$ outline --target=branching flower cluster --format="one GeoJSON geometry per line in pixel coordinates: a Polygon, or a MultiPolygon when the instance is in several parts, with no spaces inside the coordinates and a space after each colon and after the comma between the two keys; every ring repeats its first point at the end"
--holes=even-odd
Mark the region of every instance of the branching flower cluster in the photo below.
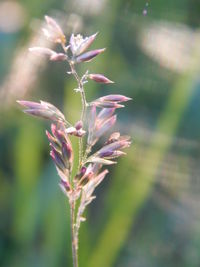
{"type": "Polygon", "coordinates": [[[76,35],[72,34],[67,44],[67,39],[62,30],[55,20],[45,15],[46,26],[43,30],[44,35],[52,42],[59,44],[64,52],[60,53],[45,47],[36,47],[30,48],[31,53],[48,56],[51,61],[66,61],[71,69],[67,73],[74,76],[78,86],[74,90],[80,93],[82,102],[82,108],[80,120],[73,125],[67,120],[62,112],[53,105],[45,101],[35,102],[21,100],[17,102],[24,107],[24,112],[34,116],[46,119],[51,121],[51,133],[46,130],[46,134],[49,141],[51,150],[50,155],[54,162],[60,179],[60,186],[63,192],[68,198],[71,210],[71,224],[73,261],[74,267],[78,267],[78,235],[81,222],[85,220],[83,214],[87,205],[96,197],[93,194],[94,190],[103,180],[109,170],[102,168],[106,165],[116,164],[115,159],[125,154],[122,150],[130,146],[130,138],[127,136],[121,136],[119,132],[113,132],[101,149],[95,150],[95,145],[103,135],[109,131],[111,127],[115,124],[117,117],[115,114],[115,109],[125,107],[121,104],[131,99],[120,94],[114,94],[103,96],[90,102],[87,102],[84,85],[90,80],[100,83],[108,84],[113,82],[102,74],[96,74],[87,72],[80,77],[76,70],[76,66],[81,63],[90,61],[106,50],[104,49],[88,50],[96,38],[97,33],[87,37],[83,38],[80,34],[76,35]],[[79,155],[74,155],[73,149],[70,139],[71,136],[76,136],[79,141],[79,155]],[[72,177],[73,169],[74,156],[79,157],[79,165],[76,174],[72,177]]]}

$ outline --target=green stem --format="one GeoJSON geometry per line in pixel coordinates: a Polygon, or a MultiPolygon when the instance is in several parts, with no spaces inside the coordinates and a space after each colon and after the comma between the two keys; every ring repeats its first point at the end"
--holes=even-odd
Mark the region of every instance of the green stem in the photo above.
{"type": "MultiPolygon", "coordinates": [[[[79,77],[75,68],[74,63],[73,63],[69,61],[69,66],[70,64],[71,71],[76,80],[78,84],[78,89],[80,90],[82,106],[81,116],[81,120],[84,124],[85,117],[87,106],[88,105],[86,100],[86,96],[85,93],[82,79],[79,77]]],[[[83,161],[83,137],[80,137],[79,140],[79,169],[81,168],[83,161]]]]}
{"type": "Polygon", "coordinates": [[[73,263],[73,267],[78,267],[78,243],[77,236],[75,232],[75,202],[73,202],[70,204],[71,220],[71,232],[72,248],[72,253],[73,263]]]}
{"type": "MultiPolygon", "coordinates": [[[[73,267],[78,267],[78,231],[79,227],[77,227],[77,225],[75,213],[76,201],[72,200],[70,204],[71,222],[71,231],[72,249],[73,267]]],[[[81,120],[84,125],[86,111],[88,106],[85,93],[84,88],[83,82],[85,77],[80,78],[75,68],[74,62],[68,59],[67,60],[71,69],[71,72],[76,80],[78,84],[78,88],[80,92],[81,96],[82,109],[81,114],[81,120]]],[[[78,170],[80,171],[81,168],[84,160],[83,149],[83,137],[79,137],[79,163],[78,170]]],[[[66,47],[62,44],[62,47],[67,56],[67,51],[66,47]]]]}
{"type": "MultiPolygon", "coordinates": [[[[75,78],[78,84],[78,89],[80,90],[82,106],[81,117],[81,121],[84,123],[87,106],[88,106],[84,89],[83,83],[83,79],[84,75],[81,79],[79,76],[75,68],[74,62],[68,59],[67,60],[70,66],[71,70],[71,72],[75,78]]],[[[79,165],[78,170],[79,168],[79,171],[82,166],[84,156],[83,155],[83,137],[80,137],[79,140],[79,165]]],[[[61,44],[61,46],[63,49],[67,57],[67,49],[64,44],[61,44]]]]}

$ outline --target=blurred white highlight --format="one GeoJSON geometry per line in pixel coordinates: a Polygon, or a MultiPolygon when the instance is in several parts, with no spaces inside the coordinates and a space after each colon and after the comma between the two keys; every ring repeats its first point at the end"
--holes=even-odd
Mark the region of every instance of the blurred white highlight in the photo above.
{"type": "Polygon", "coordinates": [[[145,53],[160,64],[160,65],[176,72],[181,73],[190,70],[194,65],[195,58],[194,57],[194,53],[197,49],[197,43],[200,47],[200,36],[199,32],[196,32],[190,28],[185,25],[168,23],[169,22],[164,22],[158,23],[145,27],[141,34],[139,42],[142,48],[145,53]]]}
{"type": "Polygon", "coordinates": [[[107,0],[75,0],[71,0],[73,4],[74,8],[76,8],[77,11],[79,11],[84,14],[91,15],[98,15],[104,8],[107,2],[107,0]]]}

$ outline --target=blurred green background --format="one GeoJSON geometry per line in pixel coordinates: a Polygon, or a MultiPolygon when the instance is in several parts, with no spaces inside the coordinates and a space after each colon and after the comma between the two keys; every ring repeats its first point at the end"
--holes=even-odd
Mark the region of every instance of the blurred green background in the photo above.
{"type": "Polygon", "coordinates": [[[72,32],[79,32],[85,35],[100,31],[93,48],[107,47],[106,52],[90,63],[86,63],[79,69],[80,73],[88,69],[92,72],[102,73],[115,81],[115,85],[107,86],[97,85],[92,82],[87,83],[87,98],[92,99],[103,94],[120,93],[133,98],[133,102],[128,102],[125,109],[118,111],[118,123],[115,127],[123,133],[131,135],[134,143],[128,152],[128,156],[120,160],[118,165],[110,168],[110,173],[96,192],[97,198],[87,211],[87,221],[81,225],[80,242],[80,267],[200,267],[200,170],[199,166],[200,156],[200,104],[200,4],[199,0],[153,0],[149,1],[135,0],[62,0],[6,1],[1,0],[0,5],[0,166],[0,267],[45,267],[72,266],[70,238],[69,212],[66,200],[58,186],[58,179],[55,168],[49,157],[48,141],[45,136],[45,129],[50,127],[48,123],[23,115],[16,103],[17,98],[36,101],[40,99],[51,102],[61,108],[69,119],[75,122],[80,114],[80,96],[72,91],[76,84],[66,73],[66,66],[61,63],[50,63],[46,59],[31,57],[28,52],[28,47],[36,45],[47,45],[41,34],[41,24],[45,14],[52,16],[61,24],[68,35],[72,32]]]}

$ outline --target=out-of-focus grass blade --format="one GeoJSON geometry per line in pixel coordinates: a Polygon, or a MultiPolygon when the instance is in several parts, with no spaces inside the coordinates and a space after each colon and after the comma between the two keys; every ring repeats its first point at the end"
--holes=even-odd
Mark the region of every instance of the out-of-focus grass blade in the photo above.
{"type": "Polygon", "coordinates": [[[138,212],[147,198],[153,187],[153,183],[156,177],[156,171],[165,154],[170,147],[182,116],[185,110],[193,92],[193,84],[194,76],[190,74],[189,76],[181,77],[172,91],[167,102],[166,107],[161,115],[157,125],[153,139],[150,142],[150,146],[141,164],[137,165],[137,152],[140,148],[138,146],[137,150],[129,152],[129,158],[124,159],[116,168],[114,177],[111,185],[110,192],[108,192],[107,205],[111,207],[110,212],[110,218],[106,224],[93,251],[92,255],[88,261],[87,267],[103,267],[101,266],[111,267],[116,260],[119,252],[125,242],[131,227],[135,220],[138,212]],[[161,132],[166,136],[162,138],[158,137],[161,132]],[[112,199],[108,198],[111,193],[112,199]],[[148,161],[149,158],[153,160],[148,161]]]}
{"type": "Polygon", "coordinates": [[[38,183],[39,173],[41,167],[42,157],[42,150],[44,137],[44,133],[39,123],[34,123],[34,120],[30,119],[24,119],[17,137],[16,140],[16,144],[14,153],[15,155],[15,171],[16,175],[15,192],[15,213],[13,221],[14,233],[16,236],[16,240],[17,240],[23,243],[30,242],[34,235],[34,228],[36,220],[37,204],[37,198],[34,202],[32,198],[36,198],[35,191],[38,183]]]}
{"type": "MultiPolygon", "coordinates": [[[[35,255],[38,260],[38,266],[48,266],[67,265],[66,262],[69,262],[71,257],[70,248],[71,250],[70,241],[70,227],[69,208],[65,201],[65,197],[62,193],[58,185],[59,179],[54,165],[51,160],[42,175],[41,180],[40,186],[38,192],[38,198],[40,202],[40,206],[38,208],[39,212],[38,213],[40,225],[42,232],[40,243],[40,251],[39,255],[35,255]],[[67,214],[69,216],[64,216],[67,214]]],[[[37,249],[34,253],[38,253],[37,249]]]]}

